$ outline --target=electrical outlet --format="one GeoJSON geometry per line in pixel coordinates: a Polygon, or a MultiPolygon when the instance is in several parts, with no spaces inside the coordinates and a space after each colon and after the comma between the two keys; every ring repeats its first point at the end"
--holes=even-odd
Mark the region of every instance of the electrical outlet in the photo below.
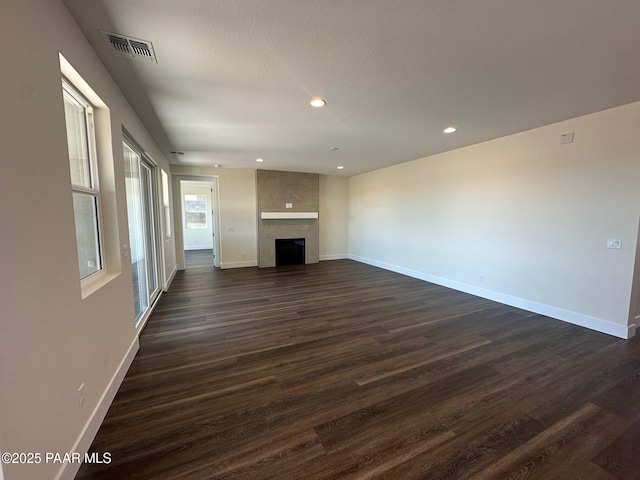
{"type": "Polygon", "coordinates": [[[567,132],[569,133],[562,134],[560,143],[562,144],[566,144],[573,143],[574,137],[574,132],[567,132]]]}
{"type": "Polygon", "coordinates": [[[485,275],[482,273],[478,275],[478,281],[483,282],[485,279],[485,275]]]}
{"type": "Polygon", "coordinates": [[[85,383],[82,383],[78,389],[77,391],[78,397],[78,407],[81,408],[85,405],[86,401],[86,396],[85,383]]]}
{"type": "Polygon", "coordinates": [[[610,249],[621,249],[621,239],[607,239],[607,248],[610,249]]]}

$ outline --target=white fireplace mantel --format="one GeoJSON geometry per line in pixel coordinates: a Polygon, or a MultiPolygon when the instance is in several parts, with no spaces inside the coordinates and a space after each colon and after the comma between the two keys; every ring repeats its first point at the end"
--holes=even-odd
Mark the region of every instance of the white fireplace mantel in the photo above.
{"type": "Polygon", "coordinates": [[[261,218],[264,219],[318,219],[318,212],[261,212],[261,218]]]}

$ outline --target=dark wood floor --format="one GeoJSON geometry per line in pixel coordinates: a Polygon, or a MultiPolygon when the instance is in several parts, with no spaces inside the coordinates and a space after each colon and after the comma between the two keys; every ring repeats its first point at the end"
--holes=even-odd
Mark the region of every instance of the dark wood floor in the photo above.
{"type": "Polygon", "coordinates": [[[184,254],[185,256],[185,269],[188,269],[206,267],[213,268],[214,264],[213,253],[213,249],[203,249],[201,250],[185,250],[184,254]]]}
{"type": "Polygon", "coordinates": [[[111,453],[110,465],[83,465],[78,479],[516,479],[640,479],[640,340],[625,341],[348,260],[308,265],[264,269],[250,268],[230,270],[196,269],[179,272],[142,333],[140,350],[90,450],[111,453]]]}

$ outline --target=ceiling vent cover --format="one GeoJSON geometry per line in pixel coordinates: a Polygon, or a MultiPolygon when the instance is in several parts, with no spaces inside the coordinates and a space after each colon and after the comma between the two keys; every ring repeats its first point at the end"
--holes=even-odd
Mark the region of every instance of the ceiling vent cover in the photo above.
{"type": "Polygon", "coordinates": [[[151,42],[122,35],[102,31],[103,36],[107,42],[111,51],[118,55],[125,56],[132,59],[139,60],[149,63],[157,63],[156,57],[151,42]]]}

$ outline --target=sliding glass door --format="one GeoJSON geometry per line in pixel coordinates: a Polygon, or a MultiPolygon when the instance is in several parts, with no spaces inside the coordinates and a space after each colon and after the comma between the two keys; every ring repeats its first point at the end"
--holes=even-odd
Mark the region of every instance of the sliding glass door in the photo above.
{"type": "Polygon", "coordinates": [[[155,198],[155,167],[142,156],[133,146],[123,142],[123,149],[125,165],[125,175],[131,261],[132,265],[133,288],[136,326],[143,319],[159,292],[159,286],[157,270],[157,256],[155,218],[154,212],[155,198]]]}

